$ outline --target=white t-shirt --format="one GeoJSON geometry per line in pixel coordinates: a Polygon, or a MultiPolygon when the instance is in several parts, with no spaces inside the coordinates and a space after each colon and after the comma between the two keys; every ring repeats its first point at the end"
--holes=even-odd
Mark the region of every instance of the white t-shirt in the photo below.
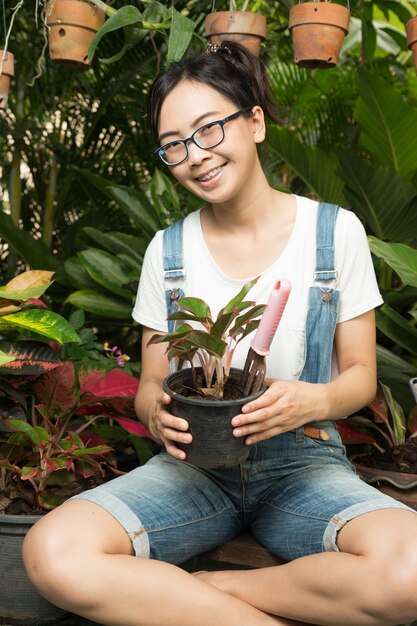
{"type": "MultiPolygon", "coordinates": [[[[268,377],[292,380],[298,378],[304,363],[305,345],[305,324],[308,306],[308,288],[313,285],[316,250],[316,218],[318,202],[296,195],[297,208],[295,224],[285,248],[277,260],[262,273],[258,281],[245,298],[266,305],[274,284],[279,279],[287,278],[292,286],[291,293],[273,341],[270,354],[266,360],[268,377]]],[[[336,224],[335,241],[335,259],[338,278],[335,286],[340,292],[340,303],[338,323],[351,319],[382,304],[364,228],[354,213],[340,208],[336,224]]],[[[213,320],[221,308],[231,300],[252,276],[239,280],[228,277],[217,265],[206,246],[200,222],[200,209],[186,216],[184,224],[184,262],[186,274],[182,287],[186,295],[201,298],[210,305],[213,320]]],[[[152,240],[145,254],[137,297],[133,312],[133,318],[142,325],[163,332],[167,331],[162,254],[163,231],[159,231],[152,240]]],[[[238,343],[233,359],[233,367],[243,367],[253,334],[238,343]]],[[[333,362],[332,379],[338,374],[333,362]]],[[[171,281],[169,286],[176,287],[175,281],[171,281]]]]}

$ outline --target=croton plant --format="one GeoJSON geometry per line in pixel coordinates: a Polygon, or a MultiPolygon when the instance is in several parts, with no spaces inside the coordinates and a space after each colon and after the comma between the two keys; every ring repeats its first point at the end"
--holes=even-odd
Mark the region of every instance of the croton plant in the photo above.
{"type": "Polygon", "coordinates": [[[55,507],[72,494],[103,480],[110,473],[118,473],[115,456],[110,445],[92,431],[92,426],[100,417],[119,424],[131,433],[142,436],[150,434],[135,420],[134,399],[138,384],[138,379],[118,368],[106,369],[98,362],[86,360],[74,361],[61,359],[60,352],[62,345],[81,341],[72,325],[59,314],[48,310],[40,298],[52,282],[52,272],[28,271],[15,278],[0,290],[0,512],[41,512],[55,507]]]}

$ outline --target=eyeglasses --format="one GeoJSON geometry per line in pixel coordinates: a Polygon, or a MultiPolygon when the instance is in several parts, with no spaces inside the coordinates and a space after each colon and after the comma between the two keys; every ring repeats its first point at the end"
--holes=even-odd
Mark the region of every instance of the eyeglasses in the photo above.
{"type": "Polygon", "coordinates": [[[226,123],[236,119],[243,114],[250,112],[252,108],[245,108],[221,120],[217,120],[204,125],[196,130],[188,139],[177,139],[167,143],[157,148],[155,152],[164,163],[169,166],[178,165],[187,159],[189,154],[188,143],[192,140],[200,149],[209,149],[217,146],[225,139],[225,132],[224,127],[226,123]]]}

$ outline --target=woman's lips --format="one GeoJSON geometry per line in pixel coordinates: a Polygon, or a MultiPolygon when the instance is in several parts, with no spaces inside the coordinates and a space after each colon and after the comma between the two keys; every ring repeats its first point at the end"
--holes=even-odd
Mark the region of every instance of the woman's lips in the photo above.
{"type": "Polygon", "coordinates": [[[224,169],[225,165],[222,165],[199,177],[195,179],[199,184],[205,187],[210,187],[217,183],[221,176],[224,169]]]}

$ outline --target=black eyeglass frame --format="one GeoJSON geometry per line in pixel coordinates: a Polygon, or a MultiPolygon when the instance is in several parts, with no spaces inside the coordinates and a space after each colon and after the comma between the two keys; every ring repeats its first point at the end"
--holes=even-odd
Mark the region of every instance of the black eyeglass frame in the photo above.
{"type": "Polygon", "coordinates": [[[193,132],[193,133],[189,138],[183,139],[176,139],[159,146],[154,152],[162,161],[168,167],[180,164],[187,160],[189,153],[188,143],[191,141],[201,149],[208,150],[217,146],[225,139],[225,132],[224,128],[225,124],[239,117],[243,114],[249,113],[252,109],[252,107],[247,107],[236,112],[220,120],[215,120],[207,122],[193,132]],[[209,147],[205,147],[199,144],[195,137],[195,135],[205,127],[213,125],[214,124],[219,124],[222,131],[222,139],[209,147]],[[161,152],[172,143],[180,143],[184,145],[186,150],[186,157],[175,163],[167,163],[162,156],[161,152]]]}

